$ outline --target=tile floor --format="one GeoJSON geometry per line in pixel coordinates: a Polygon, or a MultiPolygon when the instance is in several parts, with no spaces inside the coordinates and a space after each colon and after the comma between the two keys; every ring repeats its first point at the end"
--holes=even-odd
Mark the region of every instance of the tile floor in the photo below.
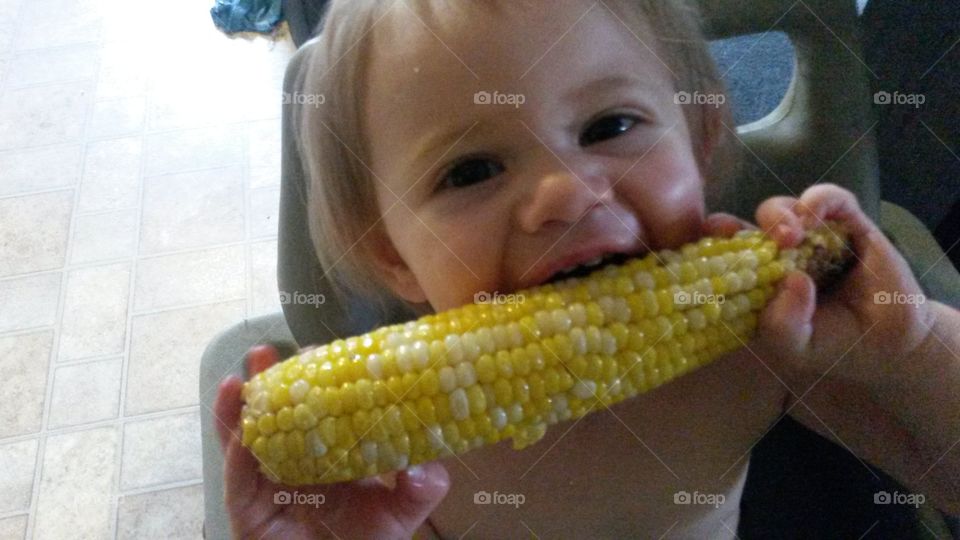
{"type": "Polygon", "coordinates": [[[193,0],[0,0],[0,372],[6,377],[0,411],[0,538],[199,538],[202,504],[197,365],[204,346],[215,333],[244,317],[279,310],[275,287],[276,219],[279,196],[279,101],[283,70],[295,48],[288,38],[229,39],[214,29],[208,11],[212,3],[193,0]]]}

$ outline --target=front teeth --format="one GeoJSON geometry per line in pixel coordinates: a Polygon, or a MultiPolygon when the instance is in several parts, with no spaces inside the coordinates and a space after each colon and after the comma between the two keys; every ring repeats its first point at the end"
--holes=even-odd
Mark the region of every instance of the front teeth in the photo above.
{"type": "Polygon", "coordinates": [[[573,271],[582,267],[593,267],[600,264],[605,258],[605,256],[599,256],[595,258],[587,261],[583,263],[570,266],[559,271],[558,274],[564,274],[569,273],[573,271]]]}

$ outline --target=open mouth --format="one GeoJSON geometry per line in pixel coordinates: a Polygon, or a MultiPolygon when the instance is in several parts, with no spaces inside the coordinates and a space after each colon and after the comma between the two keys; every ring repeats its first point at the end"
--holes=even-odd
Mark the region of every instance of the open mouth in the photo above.
{"type": "Polygon", "coordinates": [[[556,273],[547,280],[543,284],[562,282],[572,278],[578,278],[587,276],[598,270],[610,265],[621,265],[633,257],[623,253],[610,253],[585,262],[581,264],[566,268],[556,273]]]}

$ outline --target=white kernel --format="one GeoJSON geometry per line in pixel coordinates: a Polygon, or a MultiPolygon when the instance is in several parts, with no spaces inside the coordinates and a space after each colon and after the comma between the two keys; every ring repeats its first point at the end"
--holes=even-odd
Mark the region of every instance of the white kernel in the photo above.
{"type": "Polygon", "coordinates": [[[630,321],[631,314],[629,305],[625,299],[619,297],[614,299],[614,308],[613,312],[614,316],[613,320],[624,324],[630,321]]]}
{"type": "Polygon", "coordinates": [[[555,332],[560,333],[564,333],[570,330],[572,323],[571,318],[566,309],[558,308],[551,311],[552,324],[555,332]]]}
{"type": "Polygon", "coordinates": [[[741,269],[756,269],[759,262],[757,256],[752,250],[748,250],[742,253],[738,261],[737,267],[741,269]]]}
{"type": "Polygon", "coordinates": [[[598,299],[597,303],[604,315],[604,320],[608,321],[610,320],[614,320],[614,303],[613,299],[609,296],[605,296],[598,299]]]}
{"type": "Polygon", "coordinates": [[[509,420],[513,423],[518,423],[522,421],[524,416],[522,407],[520,403],[515,402],[510,405],[507,412],[509,420]]]}
{"type": "Polygon", "coordinates": [[[445,447],[445,443],[441,426],[436,424],[435,424],[427,428],[427,437],[431,447],[435,450],[440,450],[445,447]]]}
{"type": "Polygon", "coordinates": [[[311,386],[304,379],[298,379],[292,383],[289,388],[289,394],[291,401],[294,405],[302,403],[311,386]]]}
{"type": "Polygon", "coordinates": [[[457,381],[457,385],[461,387],[467,387],[476,383],[476,372],[473,364],[469,362],[463,362],[456,366],[455,370],[457,381]]]}
{"type": "Polygon", "coordinates": [[[384,347],[390,349],[394,349],[403,344],[402,334],[396,332],[392,332],[386,336],[384,340],[384,347]]]}
{"type": "Polygon", "coordinates": [[[724,276],[724,279],[727,285],[728,293],[734,293],[739,292],[742,288],[742,281],[737,273],[729,273],[724,276]]]}
{"type": "Polygon", "coordinates": [[[414,364],[418,369],[422,369],[426,367],[429,361],[429,349],[427,344],[423,340],[418,340],[411,345],[411,356],[414,364]]]}
{"type": "Polygon", "coordinates": [[[608,396],[616,397],[620,395],[623,389],[621,384],[620,379],[615,379],[608,387],[608,396]]]}
{"type": "Polygon", "coordinates": [[[440,390],[445,393],[449,393],[455,389],[457,384],[456,374],[453,368],[449,366],[444,366],[438,371],[439,386],[440,390]]]}
{"type": "Polygon", "coordinates": [[[312,429],[307,435],[307,439],[306,441],[314,457],[321,457],[325,455],[327,451],[327,447],[323,442],[322,438],[318,432],[312,429]]]}
{"type": "Polygon", "coordinates": [[[668,264],[678,264],[684,260],[681,254],[674,250],[668,249],[664,249],[658,252],[658,256],[664,261],[668,264]]]}
{"type": "Polygon", "coordinates": [[[696,308],[686,311],[685,314],[690,329],[697,330],[701,330],[706,327],[707,322],[705,316],[701,310],[696,308]]]}
{"type": "Polygon", "coordinates": [[[413,356],[410,347],[405,344],[401,344],[396,350],[396,362],[399,369],[402,373],[406,373],[412,371],[413,367],[413,356]]]}
{"type": "Polygon", "coordinates": [[[460,339],[464,354],[464,361],[471,362],[477,359],[480,355],[481,350],[476,335],[471,332],[465,332],[460,339]]]}
{"type": "Polygon", "coordinates": [[[511,322],[507,327],[510,339],[510,346],[513,348],[522,347],[524,344],[524,340],[523,335],[520,324],[516,322],[511,322]]]}
{"type": "Polygon", "coordinates": [[[605,329],[601,332],[601,349],[604,354],[610,356],[616,353],[617,349],[617,345],[616,340],[612,333],[609,330],[605,329]]]}
{"type": "Polygon", "coordinates": [[[375,441],[364,441],[361,445],[361,454],[366,462],[370,464],[376,464],[379,454],[377,444],[375,441]]]}
{"type": "Polygon", "coordinates": [[[573,326],[578,327],[582,327],[586,325],[587,318],[586,315],[586,310],[582,303],[575,303],[568,307],[571,320],[573,326]]]}
{"type": "Polygon", "coordinates": [[[464,353],[460,338],[458,335],[450,334],[445,337],[444,342],[447,354],[447,358],[451,364],[458,364],[464,360],[464,353]]]}
{"type": "Polygon", "coordinates": [[[672,283],[678,283],[680,280],[680,264],[677,262],[670,262],[664,267],[672,283]]]}
{"type": "Polygon", "coordinates": [[[495,344],[497,350],[505,350],[510,348],[510,337],[507,328],[503,325],[497,325],[492,328],[492,332],[495,344]]]}
{"type": "Polygon", "coordinates": [[[737,272],[739,277],[740,277],[741,281],[742,290],[749,290],[755,287],[757,282],[756,277],[756,272],[752,269],[744,268],[737,272]]]}
{"type": "Polygon", "coordinates": [[[738,310],[735,302],[729,301],[725,301],[720,305],[721,311],[721,317],[725,320],[731,320],[735,319],[738,315],[738,310]]]}
{"type": "Polygon", "coordinates": [[[406,454],[398,454],[395,458],[392,468],[395,470],[406,469],[409,465],[409,456],[406,454]]]}
{"type": "Polygon", "coordinates": [[[555,411],[558,415],[568,408],[568,401],[566,396],[562,394],[558,394],[552,398],[553,411],[555,411]]]}
{"type": "Polygon", "coordinates": [[[476,332],[477,341],[481,351],[481,354],[493,354],[496,350],[496,344],[492,331],[487,327],[480,327],[476,332]]]}
{"type": "Polygon", "coordinates": [[[740,314],[744,314],[750,311],[750,301],[746,294],[740,294],[735,296],[733,300],[736,304],[740,314]]]}
{"type": "Polygon", "coordinates": [[[574,355],[579,356],[585,355],[587,352],[587,344],[586,335],[583,329],[578,327],[576,327],[570,330],[569,336],[574,355]]]}
{"type": "Polygon", "coordinates": [[[591,380],[580,380],[573,384],[572,392],[578,399],[586,399],[594,395],[596,391],[596,382],[591,380]]]}
{"type": "Polygon", "coordinates": [[[721,275],[726,271],[727,265],[723,257],[718,255],[719,256],[713,256],[708,259],[708,267],[709,271],[708,275],[716,276],[721,275]]]}
{"type": "Polygon", "coordinates": [[[382,357],[378,354],[370,354],[366,360],[366,364],[368,372],[373,378],[378,379],[382,378],[382,357]]]}
{"type": "Polygon", "coordinates": [[[544,310],[538,310],[534,317],[535,326],[540,330],[542,337],[548,337],[553,335],[553,328],[552,319],[549,314],[549,313],[544,310]]]}
{"type": "Polygon", "coordinates": [[[491,423],[495,429],[500,430],[504,428],[507,424],[507,414],[502,407],[494,407],[489,411],[491,423]]]}
{"type": "Polygon", "coordinates": [[[469,402],[464,389],[462,388],[457,388],[449,394],[450,411],[455,420],[463,420],[469,417],[469,402]]]}

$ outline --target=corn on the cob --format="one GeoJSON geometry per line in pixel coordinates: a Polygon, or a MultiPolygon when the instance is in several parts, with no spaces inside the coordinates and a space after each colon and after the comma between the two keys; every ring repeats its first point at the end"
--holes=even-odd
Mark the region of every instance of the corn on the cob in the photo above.
{"type": "Polygon", "coordinates": [[[616,266],[609,266],[583,277],[523,290],[524,302],[512,304],[474,304],[331,343],[293,357],[253,377],[243,388],[242,442],[252,450],[268,478],[293,485],[344,481],[382,473],[511,438],[518,450],[540,439],[548,426],[643,393],[741,346],[753,333],[758,316],[785,271],[797,268],[819,277],[842,265],[849,255],[842,232],[826,227],[810,232],[801,247],[783,251],[757,231],[742,232],[732,238],[706,238],[675,251],[665,250],[616,266]]]}

